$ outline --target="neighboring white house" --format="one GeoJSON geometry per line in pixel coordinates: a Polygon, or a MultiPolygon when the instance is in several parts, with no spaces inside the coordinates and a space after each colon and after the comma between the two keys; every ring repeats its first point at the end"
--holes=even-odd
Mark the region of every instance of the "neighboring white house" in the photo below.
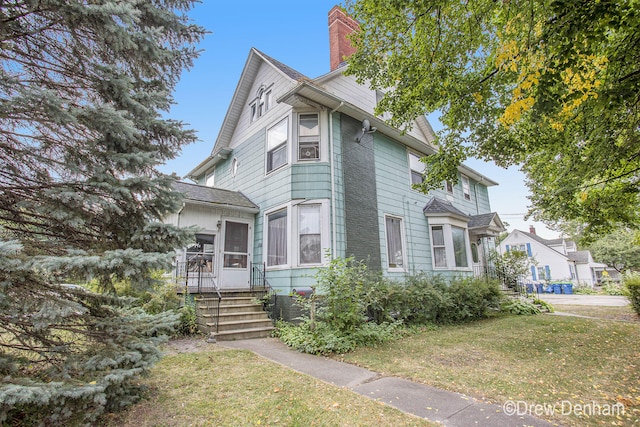
{"type": "Polygon", "coordinates": [[[557,281],[564,281],[576,284],[586,284],[592,287],[600,281],[602,274],[607,268],[605,264],[594,262],[590,251],[578,251],[575,242],[563,238],[553,239],[544,239],[537,235],[534,227],[530,227],[530,231],[526,232],[519,230],[512,231],[500,244],[500,248],[503,253],[513,250],[519,250],[525,252],[535,260],[535,265],[531,267],[526,280],[534,282],[557,281]]]}

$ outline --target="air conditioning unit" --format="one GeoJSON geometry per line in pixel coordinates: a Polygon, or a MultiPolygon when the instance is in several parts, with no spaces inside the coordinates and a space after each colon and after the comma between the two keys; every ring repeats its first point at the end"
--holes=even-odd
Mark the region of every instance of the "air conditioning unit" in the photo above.
{"type": "Polygon", "coordinates": [[[317,145],[300,145],[299,148],[299,159],[302,160],[307,160],[318,159],[319,157],[319,153],[317,145]]]}

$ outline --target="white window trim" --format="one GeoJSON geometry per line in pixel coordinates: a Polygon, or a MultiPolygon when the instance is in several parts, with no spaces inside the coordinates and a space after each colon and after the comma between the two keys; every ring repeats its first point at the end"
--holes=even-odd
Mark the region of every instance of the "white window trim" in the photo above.
{"type": "Polygon", "coordinates": [[[407,272],[407,249],[405,231],[405,222],[403,217],[389,214],[384,214],[384,227],[385,239],[384,250],[386,255],[385,260],[387,267],[387,271],[392,272],[407,272]],[[388,241],[388,237],[386,224],[387,218],[398,219],[401,223],[400,228],[402,249],[403,267],[390,267],[389,264],[388,241]]]}
{"type": "Polygon", "coordinates": [[[264,158],[264,166],[265,176],[270,175],[287,167],[291,164],[291,160],[292,156],[291,152],[292,142],[292,123],[293,121],[291,115],[287,114],[280,117],[264,129],[264,147],[265,151],[264,158]],[[276,126],[283,120],[287,120],[287,139],[285,153],[287,158],[284,164],[271,170],[268,170],[269,153],[270,151],[268,145],[268,136],[269,130],[276,126]]]}
{"type": "Polygon", "coordinates": [[[249,122],[253,123],[257,122],[260,118],[264,117],[268,111],[270,111],[273,107],[273,93],[272,91],[273,83],[268,86],[262,85],[257,89],[255,93],[255,97],[249,102],[249,122]],[[264,94],[265,104],[266,108],[262,112],[261,114],[258,114],[258,110],[260,99],[261,92],[264,94]]]}
{"type": "Polygon", "coordinates": [[[330,260],[330,256],[327,255],[331,240],[329,214],[329,208],[330,204],[328,199],[313,199],[282,204],[274,207],[265,212],[263,216],[263,261],[267,270],[282,270],[298,268],[314,268],[326,265],[330,260]],[[321,229],[321,248],[322,254],[321,263],[315,264],[301,264],[299,250],[298,205],[320,205],[321,229]],[[268,264],[268,216],[284,209],[287,211],[287,260],[285,264],[270,266],[268,264]]]}
{"type": "Polygon", "coordinates": [[[300,203],[292,204],[292,235],[291,243],[293,254],[295,254],[295,259],[294,263],[296,268],[311,268],[326,265],[330,259],[327,255],[327,250],[330,249],[330,235],[329,212],[329,199],[316,199],[314,200],[306,200],[300,203]],[[300,259],[298,216],[298,211],[297,207],[303,205],[320,205],[320,212],[321,252],[321,262],[312,264],[301,264],[300,259]]]}
{"type": "Polygon", "coordinates": [[[326,131],[323,131],[327,125],[328,118],[326,111],[310,110],[305,109],[303,110],[296,110],[292,115],[291,123],[295,123],[291,127],[291,139],[296,142],[290,145],[293,147],[291,161],[300,164],[312,164],[320,162],[328,162],[328,135],[326,131]],[[318,114],[319,124],[319,158],[310,160],[299,160],[299,116],[305,114],[318,114]]]}
{"type": "Polygon", "coordinates": [[[442,217],[431,217],[429,220],[429,236],[431,249],[432,263],[433,270],[442,271],[472,271],[473,261],[471,251],[469,235],[467,225],[464,221],[458,220],[454,218],[442,217]],[[467,267],[458,267],[454,265],[455,261],[455,253],[453,243],[453,238],[451,228],[452,226],[464,229],[465,246],[467,257],[467,267]],[[437,227],[442,225],[443,229],[447,267],[436,267],[435,262],[435,255],[433,246],[432,227],[437,227]]]}
{"type": "Polygon", "coordinates": [[[205,174],[205,186],[210,187],[215,187],[215,167],[213,170],[205,174]]]}
{"type": "Polygon", "coordinates": [[[470,185],[470,181],[468,177],[465,175],[461,175],[461,182],[463,193],[463,198],[468,201],[472,200],[471,199],[470,185]]]}
{"type": "Polygon", "coordinates": [[[291,209],[290,202],[273,208],[265,212],[263,216],[263,241],[262,248],[264,265],[267,270],[274,270],[291,269],[291,240],[292,242],[291,235],[291,209]],[[270,266],[268,263],[268,244],[269,240],[268,231],[268,216],[272,214],[286,209],[287,219],[287,223],[286,227],[287,235],[287,258],[284,264],[270,266]]]}
{"type": "MultiPolygon", "coordinates": [[[[409,184],[412,189],[413,184],[412,175],[413,172],[419,172],[423,175],[423,179],[424,181],[424,174],[426,169],[426,165],[424,163],[420,162],[423,168],[421,172],[412,168],[411,165],[411,157],[414,156],[418,158],[418,160],[425,156],[427,156],[420,153],[413,151],[408,150],[407,155],[407,159],[409,167],[409,184]]],[[[414,191],[420,191],[415,189],[414,189],[414,191]]]]}

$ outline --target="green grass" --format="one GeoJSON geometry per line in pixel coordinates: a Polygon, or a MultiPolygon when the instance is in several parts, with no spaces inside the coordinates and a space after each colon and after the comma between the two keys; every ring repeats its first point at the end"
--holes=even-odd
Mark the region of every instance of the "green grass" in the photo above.
{"type": "Polygon", "coordinates": [[[227,350],[214,347],[214,350],[167,356],[153,368],[151,376],[142,382],[150,388],[145,400],[123,413],[106,416],[102,425],[111,427],[132,426],[138,427],[151,426],[369,426],[433,426],[436,425],[399,411],[345,389],[336,387],[302,374],[297,373],[246,351],[227,350]]]}
{"type": "Polygon", "coordinates": [[[617,307],[603,306],[567,305],[569,304],[553,304],[556,311],[593,317],[604,319],[636,322],[640,322],[640,316],[634,312],[630,305],[617,307]]]}
{"type": "Polygon", "coordinates": [[[532,404],[560,404],[564,401],[580,404],[595,402],[601,404],[624,403],[627,414],[619,419],[609,416],[583,416],[563,415],[546,418],[564,425],[577,426],[618,425],[640,425],[640,324],[548,315],[499,317],[469,324],[430,329],[378,348],[366,348],[341,356],[343,360],[389,375],[396,375],[445,389],[460,392],[501,404],[509,400],[520,400],[532,404]]]}

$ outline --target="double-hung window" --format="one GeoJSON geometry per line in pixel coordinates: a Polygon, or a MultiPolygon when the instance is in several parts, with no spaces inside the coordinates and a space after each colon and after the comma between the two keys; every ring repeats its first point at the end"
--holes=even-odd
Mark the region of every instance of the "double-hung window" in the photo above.
{"type": "Polygon", "coordinates": [[[465,199],[467,200],[471,200],[469,178],[466,176],[462,175],[461,178],[463,193],[465,199]]]}
{"type": "Polygon", "coordinates": [[[444,230],[443,226],[433,226],[431,230],[432,232],[432,242],[434,261],[434,266],[440,268],[446,268],[447,264],[446,249],[444,235],[444,230]]]}
{"type": "Polygon", "coordinates": [[[267,229],[267,266],[272,266],[287,265],[287,247],[288,243],[287,236],[287,208],[266,215],[267,229]]]}
{"type": "Polygon", "coordinates": [[[312,205],[298,205],[298,222],[299,244],[299,262],[301,265],[312,264],[321,264],[322,260],[321,217],[321,204],[314,204],[312,205]]]}
{"type": "Polygon", "coordinates": [[[411,183],[414,185],[422,183],[424,178],[425,164],[420,161],[420,156],[413,153],[409,153],[409,159],[411,175],[411,183]]]}
{"type": "Polygon", "coordinates": [[[386,227],[387,251],[388,265],[390,269],[404,269],[404,252],[403,247],[402,224],[402,219],[400,218],[387,216],[385,217],[386,227]]]}
{"type": "Polygon", "coordinates": [[[298,117],[298,161],[316,160],[320,158],[320,142],[319,117],[317,113],[312,114],[300,114],[298,117]]]}
{"type": "Polygon", "coordinates": [[[288,118],[285,118],[267,130],[267,162],[266,169],[267,173],[277,169],[287,164],[288,127],[288,118]]]}
{"type": "Polygon", "coordinates": [[[445,268],[452,269],[469,268],[469,246],[467,236],[467,229],[446,223],[441,225],[435,225],[431,226],[431,240],[433,255],[433,267],[443,269],[445,268]]]}

